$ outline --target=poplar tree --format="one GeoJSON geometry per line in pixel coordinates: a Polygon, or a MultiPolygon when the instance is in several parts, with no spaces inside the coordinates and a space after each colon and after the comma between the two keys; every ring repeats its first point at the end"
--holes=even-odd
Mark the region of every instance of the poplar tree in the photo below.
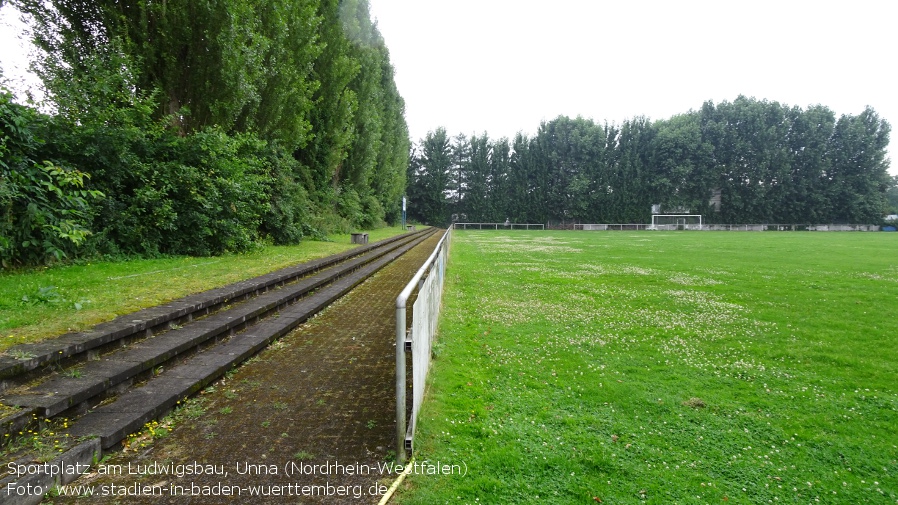
{"type": "Polygon", "coordinates": [[[452,151],[451,142],[445,129],[441,127],[428,133],[422,142],[413,163],[414,171],[409,178],[417,186],[409,211],[410,216],[427,224],[441,226],[449,225],[451,212],[450,201],[447,196],[450,190],[450,172],[453,168],[452,151]]]}

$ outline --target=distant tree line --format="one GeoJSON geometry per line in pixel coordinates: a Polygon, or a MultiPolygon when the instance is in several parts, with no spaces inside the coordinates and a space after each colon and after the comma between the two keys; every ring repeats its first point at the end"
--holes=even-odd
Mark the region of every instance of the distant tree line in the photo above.
{"type": "Polygon", "coordinates": [[[887,213],[890,215],[898,215],[898,175],[892,177],[892,179],[890,187],[887,191],[886,197],[887,199],[887,213]]]}
{"type": "Polygon", "coordinates": [[[41,108],[16,103],[10,93],[0,89],[0,257],[6,265],[33,264],[76,254],[216,254],[227,251],[244,251],[263,243],[292,244],[305,236],[379,226],[400,219],[410,144],[402,100],[396,88],[387,48],[370,16],[367,0],[217,0],[174,2],[123,2],[116,0],[8,0],[33,19],[33,37],[45,56],[33,64],[51,100],[41,108]]]}
{"type": "Polygon", "coordinates": [[[597,124],[590,119],[561,117],[542,123],[534,137],[517,134],[514,139],[489,139],[488,134],[450,137],[443,128],[431,132],[414,147],[408,173],[409,217],[427,223],[444,225],[454,219],[475,222],[560,223],[651,223],[652,204],[661,204],[662,211],[702,214],[709,223],[880,223],[889,207],[888,196],[898,182],[888,175],[889,124],[868,107],[858,115],[835,116],[834,111],[820,105],[803,109],[741,96],[732,102],[704,103],[700,109],[655,122],[639,117],[616,124],[597,124]]]}

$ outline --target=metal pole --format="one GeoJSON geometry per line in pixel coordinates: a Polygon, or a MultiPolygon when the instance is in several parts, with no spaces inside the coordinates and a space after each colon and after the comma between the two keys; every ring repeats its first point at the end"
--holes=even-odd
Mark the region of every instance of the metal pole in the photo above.
{"type": "Polygon", "coordinates": [[[406,362],[405,347],[406,313],[405,301],[401,305],[397,302],[396,315],[396,419],[397,423],[396,438],[396,456],[398,464],[404,464],[406,457],[405,447],[406,425],[406,362]]]}

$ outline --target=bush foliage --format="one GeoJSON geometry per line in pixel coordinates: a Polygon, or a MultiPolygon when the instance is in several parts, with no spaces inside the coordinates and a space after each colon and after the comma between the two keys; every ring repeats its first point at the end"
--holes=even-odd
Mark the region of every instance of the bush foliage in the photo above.
{"type": "Polygon", "coordinates": [[[38,264],[79,254],[102,254],[151,256],[173,254],[207,255],[247,251],[266,243],[293,244],[305,237],[379,226],[398,219],[409,145],[403,102],[397,92],[387,50],[370,17],[367,1],[306,0],[301,2],[221,0],[204,4],[125,4],[104,0],[93,2],[15,0],[10,3],[32,17],[34,40],[43,53],[33,65],[51,99],[39,109],[15,103],[7,91],[2,96],[0,203],[2,210],[0,248],[5,266],[38,264]]]}
{"type": "Polygon", "coordinates": [[[84,188],[89,175],[76,169],[62,167],[49,160],[36,161],[37,153],[43,143],[38,133],[41,119],[33,110],[14,103],[10,94],[3,91],[0,95],[0,256],[5,267],[12,262],[38,263],[66,257],[89,236],[90,204],[104,195],[98,190],[84,188]]]}

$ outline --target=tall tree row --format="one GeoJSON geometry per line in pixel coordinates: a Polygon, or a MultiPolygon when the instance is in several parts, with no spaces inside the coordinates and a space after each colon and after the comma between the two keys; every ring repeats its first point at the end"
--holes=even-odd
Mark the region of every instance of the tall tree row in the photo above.
{"type": "Polygon", "coordinates": [[[584,223],[650,223],[653,204],[660,204],[663,212],[702,214],[708,223],[879,223],[889,208],[887,192],[895,184],[888,174],[887,146],[891,127],[869,107],[860,114],[837,117],[830,109],[819,105],[804,109],[739,96],[734,102],[705,103],[700,109],[655,122],[638,116],[618,125],[562,116],[542,124],[532,138],[519,134],[514,140],[458,135],[453,142],[442,144],[449,162],[441,159],[438,165],[429,154],[433,139],[447,137],[444,129],[426,137],[411,161],[415,168],[409,190],[410,197],[419,195],[419,184],[428,183],[426,203],[412,198],[410,216],[434,224],[447,224],[451,218],[475,222],[523,222],[561,224],[584,223]],[[441,190],[436,189],[435,173],[447,174],[441,190]]]}
{"type": "Polygon", "coordinates": [[[398,219],[406,183],[409,143],[403,101],[396,88],[388,51],[370,16],[367,0],[205,0],[197,2],[123,2],[116,0],[13,0],[8,2],[32,17],[34,39],[44,56],[33,64],[49,95],[51,114],[38,113],[14,104],[6,91],[0,124],[15,125],[27,120],[27,138],[4,144],[0,178],[0,221],[6,233],[31,239],[0,241],[1,258],[9,264],[32,263],[76,253],[75,246],[83,246],[80,253],[171,254],[209,254],[245,250],[263,242],[294,243],[306,235],[373,227],[398,219]],[[76,225],[83,233],[76,244],[47,220],[26,212],[35,195],[20,188],[27,180],[40,187],[41,165],[80,175],[84,190],[103,197],[83,202],[76,225]],[[22,176],[33,171],[39,178],[22,176]]]}

